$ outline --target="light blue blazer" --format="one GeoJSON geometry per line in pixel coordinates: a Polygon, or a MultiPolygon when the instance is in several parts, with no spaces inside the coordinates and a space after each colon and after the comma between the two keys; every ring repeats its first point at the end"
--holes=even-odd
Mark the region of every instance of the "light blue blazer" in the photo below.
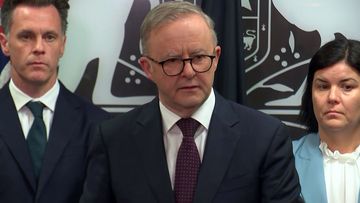
{"type": "MultiPolygon", "coordinates": [[[[295,158],[295,163],[297,171],[299,176],[301,188],[301,192],[302,196],[306,203],[327,203],[327,199],[325,181],[324,174],[323,159],[321,151],[319,148],[320,143],[320,139],[318,133],[312,133],[305,136],[298,140],[293,141],[293,151],[295,158]]],[[[360,192],[359,194],[358,203],[360,203],[360,192]]]]}

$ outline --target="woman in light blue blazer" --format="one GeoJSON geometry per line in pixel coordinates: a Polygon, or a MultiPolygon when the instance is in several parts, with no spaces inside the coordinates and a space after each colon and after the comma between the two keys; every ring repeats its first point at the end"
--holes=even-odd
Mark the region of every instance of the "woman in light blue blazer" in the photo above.
{"type": "Polygon", "coordinates": [[[360,203],[359,191],[360,185],[360,67],[360,41],[347,39],[337,32],[334,40],[327,43],[318,50],[310,61],[307,79],[307,85],[302,99],[301,118],[308,127],[309,133],[298,140],[293,142],[293,148],[295,157],[295,161],[300,180],[302,195],[306,203],[360,203]]]}

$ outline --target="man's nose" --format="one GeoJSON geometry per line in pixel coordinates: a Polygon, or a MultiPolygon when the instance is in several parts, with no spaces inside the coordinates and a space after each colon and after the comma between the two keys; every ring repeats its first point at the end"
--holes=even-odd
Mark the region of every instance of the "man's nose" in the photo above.
{"type": "Polygon", "coordinates": [[[191,60],[186,60],[182,63],[184,63],[184,66],[182,74],[183,75],[187,77],[193,77],[196,73],[193,68],[191,62],[191,60]]]}
{"type": "Polygon", "coordinates": [[[36,54],[43,54],[44,52],[44,44],[45,42],[43,38],[41,37],[37,37],[34,42],[33,52],[36,54]]]}

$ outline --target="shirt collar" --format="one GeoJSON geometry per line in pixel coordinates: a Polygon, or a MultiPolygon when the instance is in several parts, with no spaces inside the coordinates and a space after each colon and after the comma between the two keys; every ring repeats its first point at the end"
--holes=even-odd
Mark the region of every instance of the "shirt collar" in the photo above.
{"type": "MultiPolygon", "coordinates": [[[[212,113],[215,106],[215,95],[213,89],[211,89],[211,92],[209,96],[201,106],[194,113],[191,117],[192,118],[196,120],[204,127],[208,130],[211,118],[212,113]]],[[[160,110],[162,118],[163,126],[165,132],[168,132],[181,117],[176,114],[163,105],[161,101],[159,101],[160,110]]]]}
{"type": "Polygon", "coordinates": [[[342,162],[357,162],[355,161],[359,158],[360,152],[360,144],[354,151],[350,153],[345,153],[343,154],[336,150],[334,152],[329,149],[327,144],[324,142],[322,140],[319,146],[319,147],[324,157],[325,161],[336,160],[338,160],[342,162]]]}
{"type": "Polygon", "coordinates": [[[52,88],[42,96],[38,98],[33,98],[28,95],[19,89],[14,83],[12,79],[11,78],[9,85],[9,87],[10,93],[14,101],[17,112],[18,111],[25,105],[30,101],[38,101],[42,102],[45,106],[53,112],[54,112],[55,107],[57,98],[60,90],[60,86],[58,81],[56,81],[56,82],[52,88]]]}

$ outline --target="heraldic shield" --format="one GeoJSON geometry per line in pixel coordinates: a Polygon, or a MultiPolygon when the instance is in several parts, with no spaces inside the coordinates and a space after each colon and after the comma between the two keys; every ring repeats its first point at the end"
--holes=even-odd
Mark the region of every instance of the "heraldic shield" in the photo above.
{"type": "Polygon", "coordinates": [[[244,24],[243,37],[243,44],[245,76],[246,104],[263,112],[277,117],[293,129],[293,133],[294,137],[301,135],[306,127],[299,123],[298,117],[307,71],[307,66],[313,53],[320,47],[320,37],[317,31],[308,32],[300,29],[295,25],[289,22],[277,9],[274,5],[271,0],[265,1],[256,1],[242,0],[243,26],[244,24]]]}

